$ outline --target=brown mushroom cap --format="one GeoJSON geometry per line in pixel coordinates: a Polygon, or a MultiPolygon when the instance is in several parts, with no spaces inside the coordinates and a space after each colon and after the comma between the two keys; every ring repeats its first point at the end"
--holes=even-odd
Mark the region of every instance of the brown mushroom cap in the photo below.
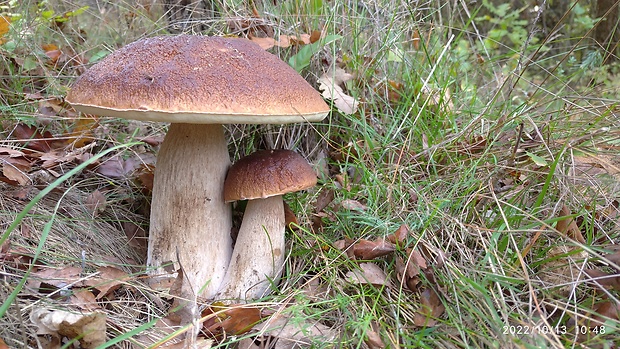
{"type": "Polygon", "coordinates": [[[229,169],[224,186],[224,198],[227,203],[238,200],[247,200],[265,198],[306,189],[316,185],[317,181],[316,175],[309,163],[300,155],[290,150],[261,150],[240,159],[229,169]]]}
{"type": "Polygon", "coordinates": [[[286,123],[321,120],[327,115],[329,108],[319,93],[293,69],[277,57],[265,51],[247,39],[182,35],[142,39],[117,50],[92,67],[77,80],[65,99],[77,109],[86,113],[142,120],[189,123],[223,124],[230,123],[286,123]]]}

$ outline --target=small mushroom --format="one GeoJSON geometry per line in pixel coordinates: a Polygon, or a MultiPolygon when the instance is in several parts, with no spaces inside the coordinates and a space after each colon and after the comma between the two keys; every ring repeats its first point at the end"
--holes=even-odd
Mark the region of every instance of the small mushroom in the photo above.
{"type": "Polygon", "coordinates": [[[310,188],[316,184],[317,180],[315,172],[305,159],[295,152],[288,150],[263,150],[242,158],[230,168],[224,186],[224,197],[226,202],[241,200],[249,200],[247,204],[231,260],[218,296],[219,299],[250,300],[260,298],[268,293],[270,284],[280,278],[285,258],[285,216],[282,195],[288,193],[310,188]]]}
{"type": "Polygon", "coordinates": [[[220,289],[232,252],[230,204],[224,203],[223,192],[224,181],[230,162],[223,124],[237,123],[278,124],[323,120],[329,110],[319,93],[283,61],[246,39],[181,35],[143,39],[121,48],[87,70],[73,85],[65,100],[77,109],[85,113],[140,120],[172,122],[159,152],[156,166],[153,192],[147,264],[151,275],[170,280],[176,276],[174,272],[182,267],[185,273],[184,279],[196,295],[211,298],[220,289]]]}

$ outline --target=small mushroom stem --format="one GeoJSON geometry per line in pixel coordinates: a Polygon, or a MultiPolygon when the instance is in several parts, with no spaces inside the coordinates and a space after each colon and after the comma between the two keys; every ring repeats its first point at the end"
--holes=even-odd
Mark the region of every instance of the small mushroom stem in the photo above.
{"type": "Polygon", "coordinates": [[[158,154],[153,190],[147,263],[150,275],[158,275],[165,279],[174,277],[181,264],[185,273],[183,281],[188,282],[195,295],[209,298],[215,295],[220,286],[226,272],[232,251],[232,241],[230,235],[232,220],[230,205],[225,203],[223,197],[223,185],[230,161],[222,125],[176,123],[171,125],[158,154]]]}
{"type": "Polygon", "coordinates": [[[285,220],[282,196],[278,195],[264,199],[257,199],[248,201],[230,263],[223,283],[217,298],[222,299],[247,300],[260,298],[268,294],[268,290],[271,282],[277,281],[281,274],[285,255],[285,220]]]}

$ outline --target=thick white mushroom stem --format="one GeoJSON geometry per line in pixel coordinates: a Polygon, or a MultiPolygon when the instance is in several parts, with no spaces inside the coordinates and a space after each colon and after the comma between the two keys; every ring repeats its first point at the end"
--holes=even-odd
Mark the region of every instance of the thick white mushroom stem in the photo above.
{"type": "Polygon", "coordinates": [[[222,125],[196,124],[178,124],[171,124],[158,155],[155,173],[152,199],[147,263],[151,276],[160,276],[165,279],[176,277],[174,273],[181,265],[185,272],[184,279],[184,286],[190,286],[196,296],[211,298],[217,293],[224,278],[232,252],[232,241],[230,235],[232,218],[230,205],[225,203],[223,197],[223,185],[230,161],[222,125]]]}
{"type": "Polygon", "coordinates": [[[278,195],[264,199],[257,199],[248,201],[231,259],[230,264],[217,298],[222,300],[228,299],[240,301],[257,299],[267,295],[271,283],[278,280],[282,271],[285,255],[285,220],[282,196],[278,195]]]}

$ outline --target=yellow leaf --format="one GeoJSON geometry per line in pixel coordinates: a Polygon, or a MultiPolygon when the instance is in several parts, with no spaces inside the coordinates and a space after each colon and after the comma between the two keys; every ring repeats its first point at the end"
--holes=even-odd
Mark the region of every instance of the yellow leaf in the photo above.
{"type": "Polygon", "coordinates": [[[0,36],[4,35],[4,34],[8,33],[10,25],[10,18],[0,15],[0,36]]]}
{"type": "Polygon", "coordinates": [[[0,15],[0,45],[5,43],[7,40],[1,37],[8,33],[10,26],[10,18],[0,15]]]}

